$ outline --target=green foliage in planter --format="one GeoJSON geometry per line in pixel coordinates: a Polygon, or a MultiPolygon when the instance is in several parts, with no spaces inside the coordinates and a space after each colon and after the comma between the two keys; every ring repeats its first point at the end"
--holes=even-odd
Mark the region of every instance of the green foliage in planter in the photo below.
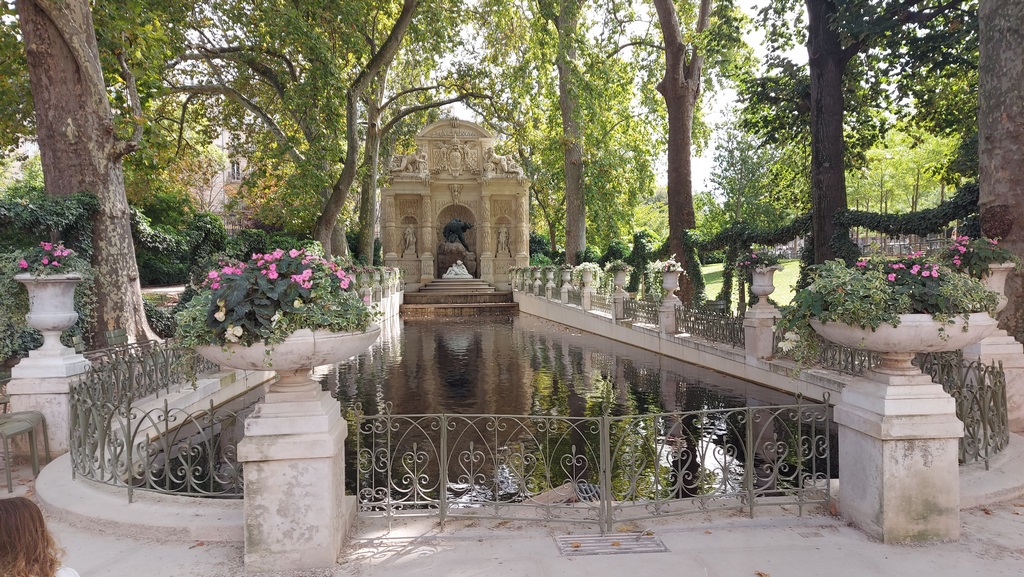
{"type": "Polygon", "coordinates": [[[978,280],[923,258],[885,259],[860,259],[852,268],[837,259],[813,267],[813,280],[807,287],[797,292],[790,307],[785,309],[777,327],[786,337],[779,347],[801,361],[813,358],[818,352],[818,341],[808,321],[836,322],[873,330],[884,324],[897,327],[903,314],[931,314],[935,319],[945,323],[952,323],[955,316],[960,315],[966,320],[971,312],[987,312],[994,315],[998,297],[978,280]]]}

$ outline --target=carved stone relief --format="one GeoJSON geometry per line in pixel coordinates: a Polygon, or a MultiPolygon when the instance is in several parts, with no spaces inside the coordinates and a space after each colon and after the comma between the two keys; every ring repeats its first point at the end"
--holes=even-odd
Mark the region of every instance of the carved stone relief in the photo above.
{"type": "Polygon", "coordinates": [[[480,155],[477,142],[462,142],[457,137],[447,142],[434,142],[430,172],[435,175],[446,171],[452,176],[457,178],[464,173],[475,174],[480,174],[480,155]]]}
{"type": "Polygon", "coordinates": [[[409,216],[417,216],[420,204],[418,199],[403,198],[398,200],[398,212],[402,217],[409,216]]]}

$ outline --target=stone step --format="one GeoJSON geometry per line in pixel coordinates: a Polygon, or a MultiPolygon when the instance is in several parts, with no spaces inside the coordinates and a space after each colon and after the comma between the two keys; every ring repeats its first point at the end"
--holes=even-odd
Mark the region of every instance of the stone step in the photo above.
{"type": "Polygon", "coordinates": [[[400,308],[400,313],[403,318],[441,317],[477,316],[492,315],[518,315],[519,308],[517,303],[484,303],[444,304],[403,304],[400,308]]]}
{"type": "Polygon", "coordinates": [[[492,291],[486,292],[429,292],[405,293],[403,304],[454,304],[465,303],[469,304],[492,303],[510,303],[514,301],[511,291],[492,291]]]}

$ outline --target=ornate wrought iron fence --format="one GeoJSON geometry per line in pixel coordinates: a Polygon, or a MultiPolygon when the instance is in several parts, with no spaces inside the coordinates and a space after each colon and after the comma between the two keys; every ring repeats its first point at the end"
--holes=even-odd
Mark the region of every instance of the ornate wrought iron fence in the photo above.
{"type": "Polygon", "coordinates": [[[798,404],[616,417],[513,416],[507,415],[364,415],[355,411],[352,438],[356,455],[356,493],[361,514],[369,516],[437,516],[442,520],[453,517],[482,517],[590,523],[608,532],[616,522],[712,510],[743,510],[753,516],[756,506],[789,504],[800,507],[828,503],[832,440],[829,414],[826,404],[808,404],[798,400],[798,404]]]}
{"type": "Polygon", "coordinates": [[[725,343],[740,347],[746,346],[743,325],[743,317],[717,311],[687,307],[677,306],[676,311],[677,330],[712,341],[725,343]]]}
{"type": "Polygon", "coordinates": [[[648,324],[656,326],[660,325],[659,312],[659,304],[642,300],[628,299],[624,300],[624,312],[625,318],[636,322],[648,324]]]}
{"type": "Polygon", "coordinates": [[[575,287],[570,286],[568,290],[568,304],[573,306],[582,307],[582,291],[575,287]]]}
{"type": "Polygon", "coordinates": [[[607,294],[598,292],[593,292],[591,299],[591,309],[609,314],[612,314],[612,305],[611,296],[607,294]]]}
{"type": "Polygon", "coordinates": [[[196,372],[210,367],[169,343],[145,343],[96,352],[91,368],[70,385],[70,450],[73,474],[103,483],[127,488],[128,500],[132,501],[134,489],[197,496],[242,497],[242,476],[234,450],[242,437],[242,423],[257,400],[242,397],[222,406],[211,406],[194,412],[169,407],[166,400],[158,407],[142,408],[136,404],[143,397],[156,398],[161,392],[166,393],[172,385],[189,382],[196,372]]]}
{"type": "Polygon", "coordinates": [[[959,442],[959,463],[964,464],[983,462],[989,469],[989,459],[1007,446],[1009,442],[1009,431],[1005,376],[1001,364],[986,365],[976,361],[965,362],[961,350],[947,353],[934,353],[919,355],[917,360],[923,371],[956,400],[956,416],[964,423],[965,433],[959,442]]]}
{"type": "MultiPolygon", "coordinates": [[[[990,458],[1005,448],[1009,442],[1009,432],[1005,377],[1001,364],[986,365],[977,361],[965,362],[962,351],[920,354],[915,361],[919,367],[955,399],[956,415],[964,423],[965,433],[959,442],[959,461],[961,465],[982,462],[988,468],[990,458]]],[[[822,351],[819,362],[822,367],[843,373],[861,375],[878,361],[878,356],[874,352],[847,347],[821,339],[822,351]]],[[[776,332],[776,349],[781,336],[776,332]]]]}

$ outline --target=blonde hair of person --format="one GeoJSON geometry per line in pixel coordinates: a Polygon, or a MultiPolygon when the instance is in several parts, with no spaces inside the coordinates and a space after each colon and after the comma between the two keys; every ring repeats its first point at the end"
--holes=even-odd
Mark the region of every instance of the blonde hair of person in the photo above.
{"type": "Polygon", "coordinates": [[[24,497],[0,499],[0,575],[7,577],[53,577],[61,566],[60,558],[64,553],[57,545],[47,529],[41,511],[35,503],[24,497]]]}

